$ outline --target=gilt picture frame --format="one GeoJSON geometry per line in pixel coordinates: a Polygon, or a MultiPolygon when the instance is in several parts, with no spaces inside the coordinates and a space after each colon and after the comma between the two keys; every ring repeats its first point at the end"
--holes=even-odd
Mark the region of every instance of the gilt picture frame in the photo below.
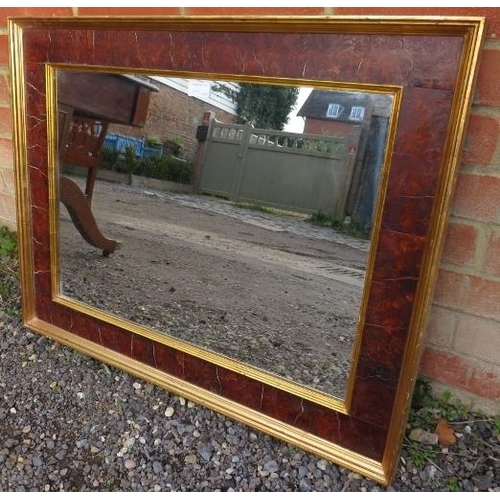
{"type": "Polygon", "coordinates": [[[18,18],[9,20],[10,65],[13,106],[14,148],[24,324],[32,330],[270,434],[387,485],[393,479],[421,354],[427,316],[432,297],[451,197],[459,164],[484,30],[483,18],[463,17],[148,17],[18,18]],[[57,71],[62,68],[78,71],[113,72],[211,78],[269,83],[315,84],[324,87],[381,89],[394,96],[392,126],[387,146],[386,163],[380,189],[346,398],[330,398],[230,359],[182,342],[104,311],[75,302],[62,295],[59,288],[58,223],[60,188],[58,181],[57,71]]]}

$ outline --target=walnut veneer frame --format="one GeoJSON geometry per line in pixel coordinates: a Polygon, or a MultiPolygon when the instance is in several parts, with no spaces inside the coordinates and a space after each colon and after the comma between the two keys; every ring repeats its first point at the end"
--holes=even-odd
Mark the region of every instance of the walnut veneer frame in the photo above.
{"type": "Polygon", "coordinates": [[[18,221],[22,269],[23,319],[27,327],[271,434],[384,483],[392,481],[417,371],[426,317],[432,296],[452,188],[456,175],[484,27],[482,18],[346,17],[186,17],[146,18],[21,18],[9,20],[18,221]],[[397,125],[389,142],[388,164],[380,195],[348,394],[344,401],[316,398],[287,386],[255,369],[188,347],[168,337],[69,300],[58,294],[56,140],[54,73],[58,66],[100,71],[144,72],[187,76],[192,75],[266,82],[314,82],[336,86],[384,86],[393,90],[397,103],[397,125]]]}

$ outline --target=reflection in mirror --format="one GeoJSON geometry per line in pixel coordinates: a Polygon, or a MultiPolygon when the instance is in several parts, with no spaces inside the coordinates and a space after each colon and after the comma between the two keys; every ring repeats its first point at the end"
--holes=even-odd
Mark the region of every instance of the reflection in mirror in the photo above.
{"type": "Polygon", "coordinates": [[[360,307],[372,225],[393,99],[389,94],[315,88],[67,71],[57,71],[59,178],[61,208],[59,224],[59,269],[61,294],[165,334],[337,398],[345,397],[360,307]]]}

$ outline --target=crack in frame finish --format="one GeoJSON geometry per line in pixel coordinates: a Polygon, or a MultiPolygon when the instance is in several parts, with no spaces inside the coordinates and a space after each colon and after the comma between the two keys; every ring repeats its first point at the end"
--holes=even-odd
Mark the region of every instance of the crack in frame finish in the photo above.
{"type": "Polygon", "coordinates": [[[418,367],[426,318],[432,296],[452,190],[456,175],[484,29],[483,18],[407,17],[221,17],[111,18],[21,18],[9,20],[10,61],[13,103],[14,148],[24,324],[31,329],[213,409],[386,484],[393,479],[418,367]],[[126,70],[182,75],[201,74],[260,81],[312,82],[334,87],[354,85],[383,86],[394,91],[400,112],[389,155],[391,160],[370,252],[371,280],[367,280],[348,392],[345,401],[329,400],[291,389],[230,359],[227,363],[161,335],[58,295],[56,147],[54,72],[56,67],[126,70]]]}

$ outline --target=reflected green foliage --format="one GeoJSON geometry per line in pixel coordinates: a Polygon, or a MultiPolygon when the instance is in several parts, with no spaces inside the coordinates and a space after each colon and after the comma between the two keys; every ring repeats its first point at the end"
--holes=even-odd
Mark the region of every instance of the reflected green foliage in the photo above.
{"type": "Polygon", "coordinates": [[[124,155],[123,162],[125,167],[126,173],[130,173],[131,174],[135,172],[137,170],[139,161],[136,157],[135,151],[134,148],[130,146],[126,148],[124,155]]]}
{"type": "Polygon", "coordinates": [[[99,167],[106,170],[116,171],[120,171],[121,167],[121,151],[113,150],[109,148],[103,148],[100,156],[100,160],[99,167]]]}
{"type": "Polygon", "coordinates": [[[136,169],[133,173],[137,175],[187,184],[191,183],[193,167],[192,163],[172,157],[162,157],[158,158],[150,157],[139,161],[136,169]]]}
{"type": "Polygon", "coordinates": [[[307,221],[314,225],[324,227],[330,227],[342,233],[361,239],[370,239],[370,233],[364,230],[356,224],[351,223],[349,219],[343,220],[339,220],[334,218],[328,213],[319,210],[308,217],[307,221]]]}
{"type": "Polygon", "coordinates": [[[105,148],[101,152],[100,168],[123,173],[138,175],[151,178],[189,184],[192,178],[193,166],[191,162],[171,156],[149,157],[137,159],[132,148],[127,148],[125,154],[105,148]]]}
{"type": "Polygon", "coordinates": [[[288,122],[288,117],[296,102],[299,94],[299,87],[292,87],[244,83],[240,83],[238,92],[225,85],[219,84],[214,85],[215,90],[224,93],[236,103],[238,119],[239,123],[248,123],[256,128],[276,130],[283,130],[284,126],[288,122]]]}

